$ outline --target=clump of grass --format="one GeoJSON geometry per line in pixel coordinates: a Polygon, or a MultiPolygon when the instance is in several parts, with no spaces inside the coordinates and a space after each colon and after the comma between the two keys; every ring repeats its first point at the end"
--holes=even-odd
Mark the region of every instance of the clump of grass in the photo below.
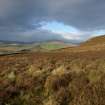
{"type": "Polygon", "coordinates": [[[91,83],[94,83],[100,80],[103,75],[103,72],[98,70],[90,70],[88,74],[88,78],[91,83]]]}
{"type": "Polygon", "coordinates": [[[70,82],[68,87],[72,96],[72,98],[75,98],[76,96],[80,96],[79,95],[89,83],[89,81],[86,74],[83,72],[77,73],[73,72],[75,73],[72,73],[72,81],[70,82]]]}
{"type": "Polygon", "coordinates": [[[30,68],[29,68],[27,73],[31,76],[34,77],[39,77],[42,73],[42,71],[36,68],[32,65],[31,64],[30,68]]]}
{"type": "Polygon", "coordinates": [[[65,66],[61,66],[57,68],[52,71],[52,74],[55,75],[61,75],[66,73],[66,71],[64,67],[65,66]]]}
{"type": "Polygon", "coordinates": [[[16,78],[16,73],[13,71],[8,74],[8,78],[11,82],[15,82],[16,78]]]}
{"type": "Polygon", "coordinates": [[[45,83],[46,95],[50,95],[57,92],[58,90],[59,92],[59,89],[63,87],[67,87],[71,79],[70,75],[68,74],[64,74],[62,75],[58,76],[60,75],[53,75],[48,77],[45,83]]]}
{"type": "Polygon", "coordinates": [[[69,91],[67,90],[69,89],[64,88],[60,88],[58,92],[57,92],[55,96],[55,100],[58,105],[68,105],[68,104],[72,99],[72,97],[69,91]]]}

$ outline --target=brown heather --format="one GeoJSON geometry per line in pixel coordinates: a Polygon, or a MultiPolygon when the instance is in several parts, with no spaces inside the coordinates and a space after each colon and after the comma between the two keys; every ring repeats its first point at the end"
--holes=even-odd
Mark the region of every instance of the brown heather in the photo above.
{"type": "Polygon", "coordinates": [[[86,42],[84,45],[81,45],[77,47],[71,48],[62,49],[58,51],[46,52],[34,52],[15,54],[10,55],[0,56],[0,105],[105,105],[105,47],[102,43],[97,45],[96,46],[97,41],[102,41],[103,37],[102,38],[97,40],[95,39],[89,40],[92,41],[91,43],[95,43],[95,45],[87,44],[86,43],[90,43],[90,42],[86,42]]]}

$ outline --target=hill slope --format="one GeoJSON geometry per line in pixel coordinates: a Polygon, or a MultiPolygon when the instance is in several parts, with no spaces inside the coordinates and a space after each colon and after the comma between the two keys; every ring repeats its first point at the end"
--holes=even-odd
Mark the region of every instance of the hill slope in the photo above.
{"type": "Polygon", "coordinates": [[[89,40],[81,44],[81,45],[85,46],[96,45],[105,44],[105,35],[101,36],[100,36],[92,38],[89,40]]]}
{"type": "Polygon", "coordinates": [[[85,42],[84,42],[79,45],[74,47],[70,47],[61,49],[61,51],[72,52],[81,52],[94,51],[100,51],[105,50],[105,35],[96,37],[90,39],[85,42]]]}

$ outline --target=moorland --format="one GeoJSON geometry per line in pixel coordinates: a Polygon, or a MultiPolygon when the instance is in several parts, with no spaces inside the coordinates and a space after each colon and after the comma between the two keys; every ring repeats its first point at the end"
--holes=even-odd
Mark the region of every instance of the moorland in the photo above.
{"type": "Polygon", "coordinates": [[[0,56],[0,105],[105,105],[105,36],[99,36],[101,37],[97,37],[90,39],[87,41],[75,46],[69,46],[61,48],[62,47],[57,47],[57,49],[53,49],[56,47],[51,45],[44,45],[51,49],[46,51],[46,49],[38,46],[35,48],[42,49],[44,50],[32,50],[28,49],[27,51],[23,49],[16,53],[7,54],[7,53],[3,54],[3,52],[0,56]]]}

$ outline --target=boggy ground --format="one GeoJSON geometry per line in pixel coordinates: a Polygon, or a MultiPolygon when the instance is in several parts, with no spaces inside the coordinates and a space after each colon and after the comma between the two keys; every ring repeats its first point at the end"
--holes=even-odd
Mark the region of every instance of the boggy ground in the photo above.
{"type": "Polygon", "coordinates": [[[16,54],[4,56],[0,56],[0,105],[105,105],[105,51],[103,50],[101,51],[87,51],[74,53],[68,52],[44,52],[28,53],[16,54]]]}

